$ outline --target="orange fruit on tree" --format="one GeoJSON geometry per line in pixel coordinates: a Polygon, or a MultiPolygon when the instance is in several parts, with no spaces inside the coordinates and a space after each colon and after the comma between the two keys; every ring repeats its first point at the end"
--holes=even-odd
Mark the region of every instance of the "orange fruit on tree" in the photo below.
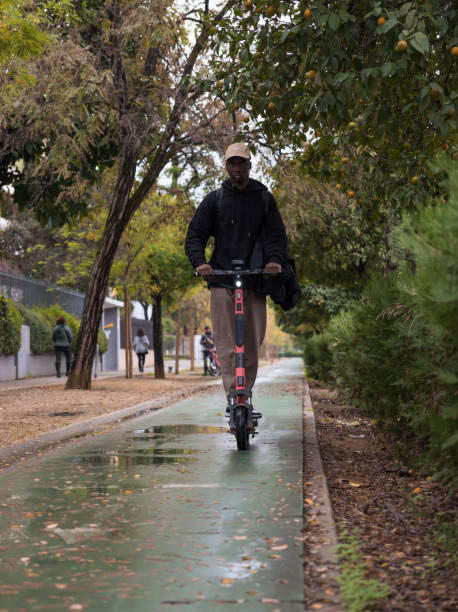
{"type": "Polygon", "coordinates": [[[267,16],[271,17],[272,16],[276,13],[276,9],[273,5],[269,5],[271,6],[267,7],[266,12],[267,16]]]}
{"type": "Polygon", "coordinates": [[[342,157],[341,162],[341,163],[345,164],[349,162],[349,158],[347,157],[342,157]]]}
{"type": "Polygon", "coordinates": [[[253,0],[245,0],[244,3],[245,8],[249,9],[252,8],[253,4],[253,0]]]}
{"type": "Polygon", "coordinates": [[[377,23],[379,26],[384,25],[382,24],[386,23],[386,18],[382,16],[378,18],[377,23]]]}
{"type": "Polygon", "coordinates": [[[270,102],[267,107],[269,111],[270,110],[274,110],[276,106],[274,102],[270,102]]]}
{"type": "Polygon", "coordinates": [[[408,45],[407,41],[403,40],[399,40],[396,45],[395,48],[395,50],[399,52],[403,52],[407,49],[408,45]]]}
{"type": "Polygon", "coordinates": [[[410,180],[411,184],[417,184],[419,181],[419,177],[417,176],[413,176],[410,180]]]}
{"type": "Polygon", "coordinates": [[[353,190],[349,190],[347,193],[348,197],[353,198],[355,196],[355,192],[353,190]]]}
{"type": "Polygon", "coordinates": [[[233,106],[233,110],[235,111],[239,109],[239,107],[238,103],[234,103],[233,106]]]}
{"type": "Polygon", "coordinates": [[[310,80],[314,80],[316,75],[316,71],[312,69],[306,73],[306,75],[310,80]]]}
{"type": "Polygon", "coordinates": [[[224,81],[225,80],[221,79],[217,81],[216,84],[218,86],[224,86],[224,81]]]}
{"type": "Polygon", "coordinates": [[[458,56],[458,46],[455,46],[451,48],[451,55],[455,57],[458,56]]]}
{"type": "Polygon", "coordinates": [[[455,107],[453,107],[448,111],[447,116],[451,117],[452,116],[455,114],[455,107]]]}
{"type": "Polygon", "coordinates": [[[308,20],[310,20],[312,16],[311,10],[307,8],[304,12],[304,17],[308,20]]]}

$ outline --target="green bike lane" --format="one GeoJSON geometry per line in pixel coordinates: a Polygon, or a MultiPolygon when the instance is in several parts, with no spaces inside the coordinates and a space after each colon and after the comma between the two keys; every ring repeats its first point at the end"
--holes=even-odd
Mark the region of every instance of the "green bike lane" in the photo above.
{"type": "Polygon", "coordinates": [[[255,394],[255,405],[265,416],[260,422],[260,433],[251,443],[250,451],[236,451],[235,440],[227,431],[222,388],[178,403],[162,411],[130,421],[103,435],[70,446],[0,475],[0,612],[68,610],[146,612],[177,610],[209,612],[217,605],[227,610],[296,612],[304,609],[302,457],[302,361],[285,360],[261,370],[255,394]]]}

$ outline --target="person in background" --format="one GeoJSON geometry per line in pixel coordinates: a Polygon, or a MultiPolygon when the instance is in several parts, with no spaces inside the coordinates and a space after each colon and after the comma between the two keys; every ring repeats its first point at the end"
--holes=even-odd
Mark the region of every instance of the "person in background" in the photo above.
{"type": "Polygon", "coordinates": [[[210,350],[214,345],[214,340],[213,333],[208,325],[204,327],[204,332],[202,335],[200,340],[200,344],[202,348],[204,364],[204,376],[210,373],[209,368],[210,350]]]}
{"type": "Polygon", "coordinates": [[[148,352],[148,349],[150,345],[149,340],[143,329],[139,328],[133,341],[133,348],[138,358],[138,363],[139,371],[143,373],[144,369],[145,357],[148,352]]]}
{"type": "Polygon", "coordinates": [[[73,338],[71,330],[66,324],[66,319],[62,316],[57,318],[55,327],[52,334],[52,340],[54,344],[54,348],[56,359],[55,364],[57,377],[61,377],[61,363],[62,353],[65,354],[66,362],[66,376],[68,376],[70,372],[71,362],[71,346],[73,338]]]}

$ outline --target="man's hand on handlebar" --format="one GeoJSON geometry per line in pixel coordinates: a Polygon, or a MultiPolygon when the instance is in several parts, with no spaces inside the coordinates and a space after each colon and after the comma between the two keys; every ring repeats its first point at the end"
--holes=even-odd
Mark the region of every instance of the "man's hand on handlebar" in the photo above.
{"type": "Polygon", "coordinates": [[[202,264],[196,268],[196,272],[200,275],[203,276],[212,275],[214,271],[211,265],[204,263],[206,264],[202,264]]]}
{"type": "Polygon", "coordinates": [[[265,274],[275,275],[280,274],[282,270],[281,265],[275,262],[271,262],[267,263],[264,269],[265,274]]]}

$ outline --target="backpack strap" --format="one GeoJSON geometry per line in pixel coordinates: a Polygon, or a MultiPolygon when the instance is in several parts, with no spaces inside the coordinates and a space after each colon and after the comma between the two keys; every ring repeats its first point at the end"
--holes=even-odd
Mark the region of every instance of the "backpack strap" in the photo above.
{"type": "Polygon", "coordinates": [[[220,211],[222,206],[223,188],[221,187],[216,190],[216,205],[217,213],[219,214],[220,211]]]}

